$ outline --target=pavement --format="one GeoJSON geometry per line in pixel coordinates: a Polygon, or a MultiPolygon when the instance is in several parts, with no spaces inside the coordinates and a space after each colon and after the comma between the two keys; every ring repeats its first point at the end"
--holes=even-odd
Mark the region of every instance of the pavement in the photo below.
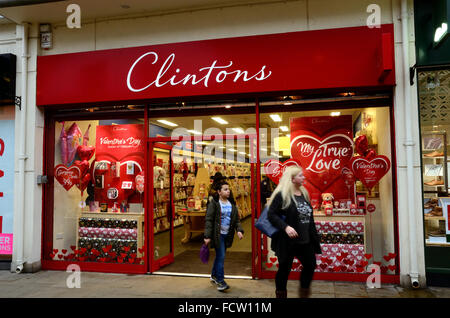
{"type": "MultiPolygon", "coordinates": [[[[274,298],[274,280],[268,279],[255,280],[249,279],[226,279],[231,288],[224,292],[218,292],[208,278],[159,275],[137,275],[102,273],[80,272],[79,282],[73,274],[62,271],[41,271],[34,273],[13,273],[3,269],[0,273],[0,298],[139,298],[180,298],[184,299],[207,298],[215,298],[219,299],[228,298],[274,298]]],[[[450,288],[434,287],[412,290],[396,285],[382,285],[378,288],[368,288],[365,283],[322,281],[315,281],[312,282],[312,293],[311,298],[326,298],[330,299],[341,298],[363,298],[367,299],[378,298],[450,298],[450,288]]],[[[298,281],[288,281],[288,298],[297,298],[298,281]]]]}

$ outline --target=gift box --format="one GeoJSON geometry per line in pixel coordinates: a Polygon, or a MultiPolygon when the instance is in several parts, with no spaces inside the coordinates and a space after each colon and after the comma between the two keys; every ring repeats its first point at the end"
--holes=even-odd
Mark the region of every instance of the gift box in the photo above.
{"type": "Polygon", "coordinates": [[[360,244],[322,244],[322,254],[316,254],[317,265],[316,272],[361,272],[365,268],[361,264],[364,259],[364,245],[360,244]]]}

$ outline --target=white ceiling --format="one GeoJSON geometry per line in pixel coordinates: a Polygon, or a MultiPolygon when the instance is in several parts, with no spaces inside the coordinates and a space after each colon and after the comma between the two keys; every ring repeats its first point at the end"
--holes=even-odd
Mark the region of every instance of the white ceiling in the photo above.
{"type": "Polygon", "coordinates": [[[0,8],[0,14],[17,23],[29,22],[30,23],[61,23],[65,21],[70,13],[66,13],[66,9],[69,4],[75,3],[79,5],[81,9],[81,16],[82,22],[97,19],[102,19],[114,17],[118,17],[166,14],[180,12],[188,10],[197,10],[233,6],[259,3],[270,2],[275,2],[270,0],[168,0],[154,0],[150,1],[144,0],[77,0],[76,2],[71,0],[34,5],[15,7],[0,8]]]}

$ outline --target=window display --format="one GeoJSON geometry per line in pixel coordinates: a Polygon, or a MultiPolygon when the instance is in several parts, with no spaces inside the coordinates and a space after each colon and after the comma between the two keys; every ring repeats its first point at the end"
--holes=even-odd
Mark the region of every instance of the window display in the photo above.
{"type": "Polygon", "coordinates": [[[46,256],[53,260],[105,263],[132,264],[144,264],[145,245],[144,238],[145,233],[143,184],[144,172],[144,157],[145,153],[144,126],[137,120],[129,120],[127,123],[120,124],[98,121],[56,122],[55,129],[60,135],[55,134],[54,203],[53,226],[53,242],[49,242],[51,246],[50,253],[46,256]]]}
{"type": "MultiPolygon", "coordinates": [[[[422,71],[418,72],[419,101],[420,105],[421,142],[422,146],[421,152],[424,201],[423,207],[424,211],[425,241],[427,246],[433,247],[450,246],[450,229],[448,225],[449,218],[448,211],[449,190],[448,175],[449,162],[448,153],[448,132],[450,129],[450,121],[447,110],[450,93],[449,87],[450,79],[450,70],[442,70],[422,71]]],[[[436,255],[432,260],[437,260],[441,257],[436,255]]],[[[428,267],[438,267],[442,265],[434,265],[428,267]]]]}
{"type": "MultiPolygon", "coordinates": [[[[397,270],[394,237],[393,199],[391,161],[390,125],[385,125],[391,121],[388,107],[326,111],[265,113],[261,114],[261,121],[268,129],[268,137],[262,140],[261,152],[267,156],[261,155],[261,165],[264,165],[264,174],[277,184],[285,168],[290,165],[301,166],[306,180],[304,184],[309,193],[316,223],[321,242],[322,254],[317,256],[317,265],[316,272],[331,273],[368,273],[368,265],[373,264],[379,265],[381,274],[395,274],[397,270]]],[[[263,236],[263,271],[277,271],[278,261],[270,248],[270,238],[263,236]]],[[[293,266],[293,271],[301,271],[302,265],[296,259],[293,266]]]]}

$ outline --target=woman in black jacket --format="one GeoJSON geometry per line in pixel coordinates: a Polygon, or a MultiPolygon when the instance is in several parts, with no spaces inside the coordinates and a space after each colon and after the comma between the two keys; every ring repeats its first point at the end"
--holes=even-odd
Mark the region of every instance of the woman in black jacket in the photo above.
{"type": "Polygon", "coordinates": [[[215,248],[216,255],[212,270],[211,281],[217,284],[217,288],[219,291],[223,291],[229,288],[224,279],[224,265],[226,249],[231,247],[234,239],[235,232],[237,233],[239,240],[243,238],[244,231],[242,228],[240,221],[237,207],[229,200],[230,196],[230,191],[229,184],[223,181],[217,188],[218,199],[216,200],[212,198],[209,202],[206,214],[205,221],[204,241],[206,245],[210,245],[211,248],[215,248]]]}
{"type": "Polygon", "coordinates": [[[313,215],[313,209],[309,202],[309,195],[306,189],[302,185],[305,179],[301,168],[297,167],[288,167],[283,174],[277,187],[270,198],[268,214],[268,218],[271,223],[280,230],[272,238],[271,247],[275,254],[278,258],[279,266],[275,281],[276,285],[276,298],[287,298],[287,282],[289,274],[291,270],[294,257],[298,258],[303,266],[300,279],[299,296],[303,298],[310,296],[310,286],[316,266],[316,254],[321,254],[320,241],[315,225],[313,215]]]}

